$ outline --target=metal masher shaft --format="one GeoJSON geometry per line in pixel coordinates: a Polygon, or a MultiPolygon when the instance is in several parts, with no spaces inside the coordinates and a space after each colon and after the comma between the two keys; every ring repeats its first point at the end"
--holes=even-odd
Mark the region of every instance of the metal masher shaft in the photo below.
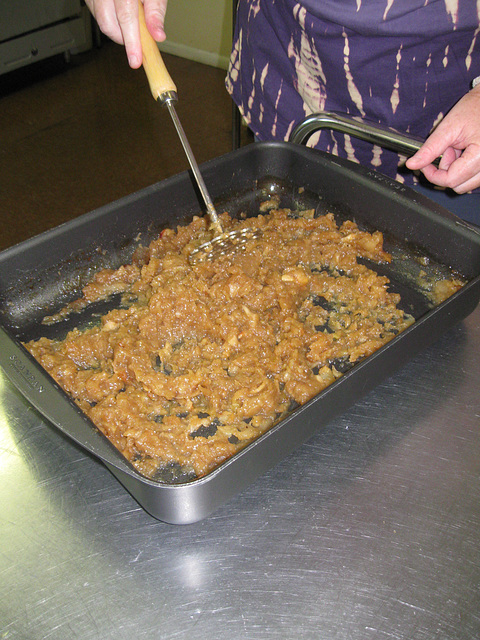
{"type": "Polygon", "coordinates": [[[144,9],[142,1],[138,0],[139,26],[143,57],[143,66],[146,73],[152,94],[155,100],[161,104],[167,106],[185,152],[207,210],[211,223],[216,235],[223,233],[221,225],[216,211],[186,136],[175,109],[174,104],[178,99],[176,86],[169,74],[164,63],[157,44],[152,37],[146,26],[144,9]]]}
{"type": "Polygon", "coordinates": [[[193,153],[179,118],[177,114],[171,97],[167,97],[163,102],[167,107],[179,137],[188,160],[197,184],[207,209],[211,222],[217,233],[222,233],[223,231],[216,211],[193,153]]]}

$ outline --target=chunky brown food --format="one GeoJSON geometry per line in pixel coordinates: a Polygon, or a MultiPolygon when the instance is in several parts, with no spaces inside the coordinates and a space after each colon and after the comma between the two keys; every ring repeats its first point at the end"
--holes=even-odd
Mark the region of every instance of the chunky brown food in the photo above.
{"type": "Polygon", "coordinates": [[[359,257],[378,262],[390,262],[390,256],[384,252],[382,233],[361,231],[352,221],[337,226],[331,214],[315,218],[313,210],[294,214],[288,210],[275,210],[242,222],[222,214],[223,229],[246,227],[262,230],[260,236],[251,240],[245,252],[234,252],[210,262],[190,266],[188,256],[192,249],[210,236],[204,219],[196,218],[187,226],[165,231],[148,248],[142,262],[99,272],[73,309],[112,293],[124,292],[127,304],[106,314],[95,328],[71,331],[63,342],[42,338],[25,346],[110,440],[142,474],[155,479],[171,466],[200,478],[259,436],[295,407],[308,401],[330,384],[356,362],[371,354],[411,324],[414,319],[398,308],[399,296],[388,291],[388,280],[358,262],[359,257]]]}

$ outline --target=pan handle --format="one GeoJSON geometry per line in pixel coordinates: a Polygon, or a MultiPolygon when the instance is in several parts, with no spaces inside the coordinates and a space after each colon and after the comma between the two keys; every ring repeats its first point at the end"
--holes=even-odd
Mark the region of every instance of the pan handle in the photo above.
{"type": "Polygon", "coordinates": [[[348,116],[337,112],[324,111],[308,116],[296,126],[290,137],[290,141],[299,144],[305,144],[310,136],[316,131],[322,129],[332,129],[397,152],[409,156],[413,155],[422,146],[423,141],[419,138],[404,134],[382,125],[369,123],[360,118],[348,116]]]}

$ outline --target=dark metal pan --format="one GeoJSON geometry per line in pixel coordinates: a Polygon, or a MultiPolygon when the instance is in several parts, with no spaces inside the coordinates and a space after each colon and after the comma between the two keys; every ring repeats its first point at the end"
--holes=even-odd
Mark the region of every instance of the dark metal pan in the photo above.
{"type": "MultiPolygon", "coordinates": [[[[146,246],[162,228],[188,221],[200,210],[198,194],[189,173],[183,173],[81,217],[0,253],[0,364],[16,387],[51,423],[104,463],[150,515],[174,524],[192,523],[205,517],[264,472],[435,339],[474,310],[480,298],[480,236],[474,229],[401,184],[347,162],[292,143],[256,143],[202,165],[202,173],[217,208],[235,214],[257,215],[261,201],[279,195],[282,206],[333,211],[337,216],[354,218],[360,226],[384,231],[388,248],[402,258],[389,266],[390,287],[402,294],[402,303],[418,321],[373,355],[358,364],[321,393],[287,417],[246,448],[205,477],[189,481],[152,481],[140,475],[93,425],[32,358],[19,343],[50,333],[49,337],[62,336],[71,326],[61,323],[47,328],[40,323],[43,317],[59,310],[67,302],[76,298],[95,270],[118,266],[130,260],[141,245],[146,246]],[[428,268],[461,272],[468,284],[435,309],[416,282],[420,256],[428,257],[428,268]]],[[[76,326],[87,324],[93,315],[104,312],[103,303],[69,319],[76,326]]]]}

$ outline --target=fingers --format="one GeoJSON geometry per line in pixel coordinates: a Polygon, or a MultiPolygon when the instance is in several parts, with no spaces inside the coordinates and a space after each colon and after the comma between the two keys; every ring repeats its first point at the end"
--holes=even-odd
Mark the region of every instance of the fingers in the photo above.
{"type": "Polygon", "coordinates": [[[432,165],[427,166],[421,171],[429,181],[438,186],[452,188],[456,193],[463,194],[480,187],[480,147],[472,144],[461,154],[453,150],[450,155],[455,158],[450,163],[446,162],[443,168],[441,162],[438,169],[432,165]]]}
{"type": "Polygon", "coordinates": [[[114,5],[116,16],[122,35],[129,64],[133,68],[137,68],[141,66],[142,62],[142,50],[140,41],[140,37],[138,17],[138,0],[114,0],[114,5]]]}
{"type": "Polygon", "coordinates": [[[450,146],[444,149],[436,144],[433,134],[416,154],[406,161],[406,166],[412,170],[420,170],[429,181],[438,186],[450,188],[460,194],[480,187],[480,145],[476,143],[471,143],[463,150],[450,146]],[[441,154],[441,159],[438,168],[431,163],[441,154]]]}
{"type": "Polygon", "coordinates": [[[478,116],[480,105],[480,87],[469,91],[452,109],[438,125],[415,155],[406,161],[407,168],[414,170],[420,170],[430,182],[442,187],[448,187],[460,194],[480,187],[480,120],[478,116]],[[440,155],[441,160],[437,169],[432,163],[440,155]]]}
{"type": "Polygon", "coordinates": [[[461,153],[460,151],[450,147],[446,149],[441,157],[438,168],[447,171],[452,164],[460,157],[461,153]]]}
{"type": "MultiPolygon", "coordinates": [[[[97,22],[101,31],[115,42],[120,44],[124,44],[129,64],[133,68],[139,68],[142,63],[142,49],[140,39],[138,11],[138,0],[86,0],[86,3],[97,22]]],[[[164,23],[167,5],[167,0],[144,0],[144,8],[146,25],[152,36],[158,42],[165,40],[164,23]]]]}
{"type": "Polygon", "coordinates": [[[118,44],[123,44],[123,36],[116,15],[114,1],[112,0],[105,1],[99,0],[85,0],[88,7],[102,32],[118,44]]]}

